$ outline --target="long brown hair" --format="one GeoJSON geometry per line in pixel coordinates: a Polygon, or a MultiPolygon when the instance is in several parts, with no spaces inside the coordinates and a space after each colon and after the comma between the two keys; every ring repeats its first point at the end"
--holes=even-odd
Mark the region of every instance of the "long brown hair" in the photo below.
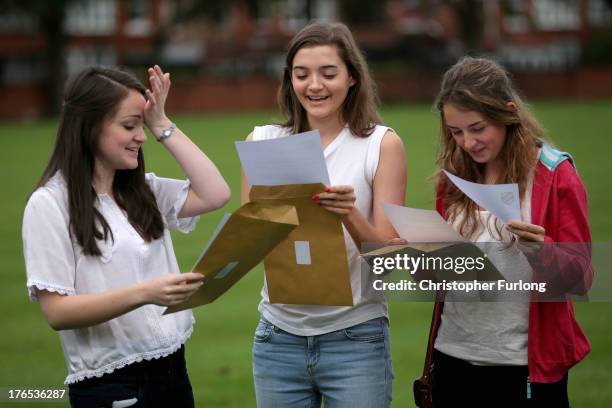
{"type": "MultiPolygon", "coordinates": [[[[495,183],[518,183],[521,202],[524,196],[530,174],[537,162],[537,153],[544,137],[544,130],[531,113],[515,88],[507,71],[494,61],[484,58],[463,57],[443,75],[440,91],[434,105],[440,116],[440,149],[437,159],[438,167],[469,181],[480,183],[484,183],[484,164],[477,163],[462,149],[456,143],[445,121],[443,106],[449,102],[461,109],[480,113],[488,120],[506,127],[506,139],[500,155],[505,171],[495,183]],[[514,107],[507,104],[513,102],[514,107]]],[[[441,172],[438,178],[438,187],[444,189],[446,193],[444,202],[448,219],[452,221],[459,220],[459,232],[469,238],[478,230],[477,205],[465,195],[441,172]]],[[[496,232],[501,236],[499,225],[496,232]]]]}
{"type": "Polygon", "coordinates": [[[309,129],[305,111],[294,92],[291,80],[293,61],[296,54],[301,48],[326,45],[335,46],[339,56],[347,67],[348,72],[355,81],[354,85],[350,87],[342,108],[342,120],[347,123],[352,133],[358,136],[367,137],[373,132],[375,125],[383,123],[377,111],[379,102],[375,84],[371,77],[364,58],[347,26],[341,23],[314,23],[308,25],[298,32],[289,44],[283,78],[278,93],[278,102],[282,112],[287,120],[281,125],[291,128],[293,133],[303,132],[309,129]]]}
{"type": "MultiPolygon", "coordinates": [[[[87,255],[99,256],[101,253],[96,240],[114,239],[108,223],[95,206],[97,195],[92,185],[92,181],[99,137],[105,122],[117,112],[121,102],[127,97],[130,90],[134,90],[145,96],[145,88],[134,76],[127,72],[112,68],[98,67],[91,67],[83,70],[70,79],[65,87],[64,98],[54,150],[38,184],[37,188],[45,185],[58,171],[66,181],[68,198],[70,225],[70,232],[87,255]]],[[[145,181],[145,169],[143,152],[140,148],[138,156],[138,167],[130,170],[117,170],[113,182],[113,195],[118,204],[127,214],[130,223],[147,242],[161,237],[163,233],[163,222],[153,194],[145,181]]]]}

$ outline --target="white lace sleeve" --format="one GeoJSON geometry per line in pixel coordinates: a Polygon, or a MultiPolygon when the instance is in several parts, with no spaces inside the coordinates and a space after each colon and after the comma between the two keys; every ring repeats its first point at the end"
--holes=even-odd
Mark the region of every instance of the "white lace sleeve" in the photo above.
{"type": "Polygon", "coordinates": [[[146,173],[146,180],[155,195],[158,207],[162,215],[165,224],[168,229],[175,230],[185,233],[191,232],[195,227],[198,220],[199,216],[183,218],[178,218],[179,213],[183,207],[187,198],[190,184],[190,180],[182,180],[158,177],[153,173],[146,173]]]}
{"type": "Polygon", "coordinates": [[[37,301],[37,290],[45,290],[66,295],[75,295],[75,260],[73,248],[69,233],[68,216],[61,208],[61,206],[51,194],[43,189],[39,189],[31,196],[26,206],[23,220],[22,233],[27,279],[27,286],[30,300],[37,301]]]}

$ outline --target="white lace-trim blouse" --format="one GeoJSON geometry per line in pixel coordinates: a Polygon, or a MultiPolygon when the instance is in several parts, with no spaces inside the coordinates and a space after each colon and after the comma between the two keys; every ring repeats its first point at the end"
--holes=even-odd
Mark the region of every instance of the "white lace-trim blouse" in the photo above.
{"type": "MultiPolygon", "coordinates": [[[[146,181],[154,194],[165,225],[162,238],[146,243],[129,223],[126,216],[110,196],[103,194],[98,195],[97,207],[111,228],[115,240],[97,241],[103,256],[86,256],[79,245],[70,237],[66,182],[57,172],[46,185],[36,190],[29,199],[25,210],[22,229],[28,290],[31,300],[37,301],[37,290],[45,290],[69,296],[106,291],[171,273],[180,273],[171,240],[170,230],[175,229],[187,233],[195,227],[197,217],[177,219],[177,215],[185,203],[190,181],[156,177],[153,173],[146,174],[146,181]]],[[[194,320],[190,310],[163,316],[164,306],[146,305],[107,322],[90,327],[59,332],[68,370],[65,383],[69,384],[93,377],[98,377],[135,362],[163,357],[177,351],[192,333],[194,320]]]]}

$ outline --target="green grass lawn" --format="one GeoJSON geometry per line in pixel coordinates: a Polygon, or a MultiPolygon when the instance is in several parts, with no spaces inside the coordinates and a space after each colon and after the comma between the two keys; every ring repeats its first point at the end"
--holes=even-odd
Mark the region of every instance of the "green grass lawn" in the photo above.
{"type": "MultiPolygon", "coordinates": [[[[55,134],[56,121],[0,124],[1,173],[4,177],[4,190],[0,204],[0,280],[2,289],[0,326],[1,334],[0,390],[8,388],[48,388],[62,385],[66,372],[59,337],[44,321],[37,305],[27,300],[21,238],[21,219],[26,200],[48,159],[55,134]]],[[[216,303],[196,310],[197,327],[187,347],[187,359],[197,405],[209,407],[246,407],[255,406],[251,372],[251,353],[252,337],[258,317],[257,306],[264,272],[259,266],[216,303]]],[[[559,147],[572,153],[589,193],[590,220],[594,241],[612,242],[612,218],[608,213],[612,208],[612,161],[608,152],[610,132],[612,128],[612,101],[575,103],[539,102],[534,104],[535,112],[559,147]]],[[[269,113],[204,116],[175,116],[174,120],[216,163],[232,188],[232,202],[223,210],[202,216],[196,231],[188,235],[174,234],[174,245],[181,266],[185,271],[193,264],[222,214],[239,207],[239,163],[232,141],[244,139],[254,125],[269,123],[275,115],[269,113]]],[[[574,407],[609,407],[612,403],[612,389],[609,385],[612,374],[612,303],[583,303],[576,306],[578,319],[592,342],[593,352],[570,373],[570,397],[574,407]]],[[[408,160],[408,183],[407,206],[433,208],[433,191],[428,179],[434,170],[438,121],[427,105],[399,105],[385,107],[383,117],[403,138],[408,160]]],[[[395,377],[393,407],[413,407],[411,383],[420,374],[432,304],[392,302],[390,306],[395,377]]],[[[183,177],[182,172],[162,146],[151,139],[145,146],[148,170],[164,176],[183,177]]],[[[0,407],[10,406],[0,401],[0,407]]],[[[597,273],[609,273],[600,269],[597,273]]]]}

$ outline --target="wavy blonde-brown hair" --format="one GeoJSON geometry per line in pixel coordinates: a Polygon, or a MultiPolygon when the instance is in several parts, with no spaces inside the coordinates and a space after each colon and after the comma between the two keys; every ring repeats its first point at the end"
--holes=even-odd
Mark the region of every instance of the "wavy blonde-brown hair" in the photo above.
{"type": "MultiPolygon", "coordinates": [[[[506,126],[506,137],[504,145],[500,153],[505,171],[495,183],[518,183],[521,202],[524,197],[529,177],[537,162],[538,147],[542,145],[544,130],[531,113],[515,88],[507,71],[494,61],[484,58],[463,57],[443,75],[440,91],[435,102],[435,108],[440,114],[440,149],[437,159],[438,167],[469,181],[484,184],[484,164],[477,163],[461,148],[457,145],[445,121],[443,106],[450,103],[463,110],[478,112],[488,120],[506,126]]],[[[441,172],[438,176],[438,187],[446,192],[444,202],[447,220],[458,221],[459,231],[463,236],[470,238],[482,226],[476,214],[479,207],[441,172]]],[[[497,238],[502,239],[500,226],[496,225],[497,238]]]]}
{"type": "Polygon", "coordinates": [[[372,133],[376,125],[382,123],[378,110],[379,101],[375,83],[371,77],[366,62],[351,33],[347,26],[341,23],[312,23],[297,33],[290,43],[286,57],[286,64],[278,95],[278,102],[282,112],[286,119],[281,125],[290,128],[294,134],[309,130],[305,111],[294,92],[291,80],[291,75],[294,57],[301,48],[326,45],[335,46],[339,56],[345,64],[355,83],[349,90],[342,107],[342,119],[348,126],[353,134],[362,137],[367,137],[372,133]]]}

